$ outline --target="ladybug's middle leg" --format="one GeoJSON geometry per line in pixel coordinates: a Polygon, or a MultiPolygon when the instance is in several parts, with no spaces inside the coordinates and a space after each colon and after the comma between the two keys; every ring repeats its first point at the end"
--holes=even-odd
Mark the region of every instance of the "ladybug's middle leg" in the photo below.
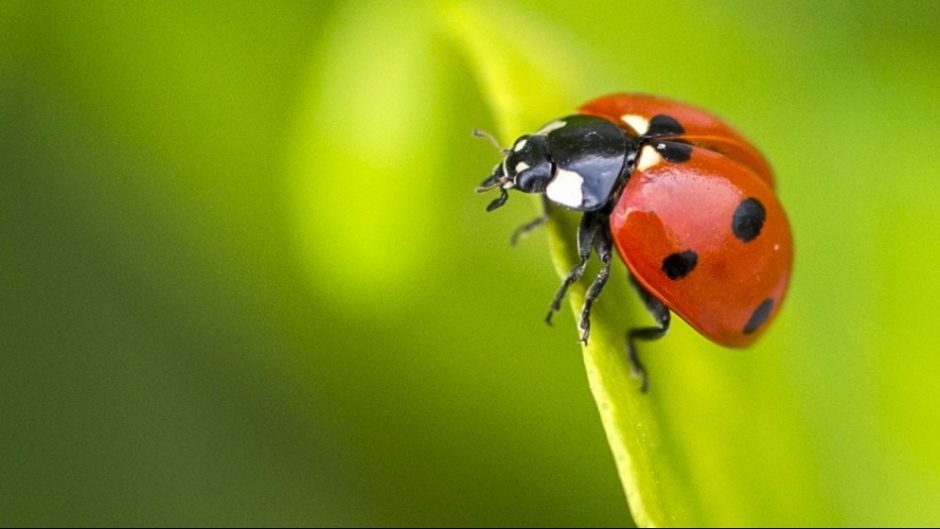
{"type": "Polygon", "coordinates": [[[586,345],[590,332],[590,314],[593,303],[599,296],[609,278],[611,268],[612,248],[612,237],[606,219],[599,221],[593,243],[595,249],[602,264],[601,268],[586,294],[578,325],[582,331],[581,341],[586,345]]]}

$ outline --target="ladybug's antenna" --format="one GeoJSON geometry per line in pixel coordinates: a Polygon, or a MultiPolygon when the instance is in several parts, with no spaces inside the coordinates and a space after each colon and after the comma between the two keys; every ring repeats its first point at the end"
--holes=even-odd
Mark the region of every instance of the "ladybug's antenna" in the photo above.
{"type": "Polygon", "coordinates": [[[494,146],[503,156],[507,155],[511,151],[501,146],[499,142],[491,133],[475,128],[473,131],[473,135],[477,137],[484,138],[491,142],[494,146]]]}

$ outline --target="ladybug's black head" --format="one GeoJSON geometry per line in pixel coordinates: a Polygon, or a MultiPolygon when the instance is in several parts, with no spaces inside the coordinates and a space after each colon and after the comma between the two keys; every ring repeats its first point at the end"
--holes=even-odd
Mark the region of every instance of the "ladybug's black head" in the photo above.
{"type": "MultiPolygon", "coordinates": [[[[477,191],[484,191],[498,188],[501,195],[486,208],[492,210],[502,206],[508,198],[508,189],[515,189],[529,193],[544,193],[548,202],[576,211],[597,211],[616,199],[617,191],[629,175],[631,161],[635,158],[640,145],[616,124],[604,118],[588,115],[572,115],[550,122],[534,134],[523,136],[516,140],[510,150],[498,147],[504,156],[503,160],[481,184],[477,191]]],[[[476,134],[497,142],[491,136],[478,132],[476,134]]]]}
{"type": "Polygon", "coordinates": [[[488,212],[503,205],[508,198],[508,189],[514,189],[528,193],[543,193],[554,175],[554,166],[551,161],[547,139],[544,135],[525,135],[516,140],[512,149],[505,150],[501,149],[504,155],[503,161],[495,167],[492,173],[477,188],[478,193],[497,188],[500,188],[500,196],[487,207],[488,212]]]}

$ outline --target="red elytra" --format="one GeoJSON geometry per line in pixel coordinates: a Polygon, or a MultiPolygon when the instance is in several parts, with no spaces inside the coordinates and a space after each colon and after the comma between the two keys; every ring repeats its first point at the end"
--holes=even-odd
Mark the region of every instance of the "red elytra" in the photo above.
{"type": "Polygon", "coordinates": [[[772,187],[774,186],[772,171],[768,163],[761,153],[735,129],[717,117],[703,110],[687,104],[645,94],[619,94],[602,97],[588,102],[579,109],[580,113],[601,117],[616,123],[634,137],[643,131],[636,131],[626,123],[623,117],[632,115],[639,116],[648,120],[657,115],[668,115],[683,125],[684,132],[680,135],[657,136],[661,139],[670,139],[677,138],[696,146],[722,154],[746,166],[772,187]]]}
{"type": "Polygon", "coordinates": [[[610,229],[618,252],[637,281],[664,304],[707,338],[728,347],[743,347],[753,342],[769,325],[783,302],[789,281],[793,259],[792,235],[786,215],[773,190],[773,176],[767,161],[742,135],[713,115],[687,105],[645,95],[614,95],[591,101],[579,109],[582,113],[607,118],[635,136],[641,133],[627,122],[641,123],[661,114],[676,118],[685,130],[681,135],[659,136],[653,140],[676,140],[693,145],[689,159],[678,164],[667,162],[650,144],[642,148],[638,162],[610,216],[610,229]],[[688,251],[695,254],[692,274],[680,267],[678,272],[687,272],[678,280],[669,279],[663,272],[666,256],[681,255],[688,251]],[[763,210],[763,221],[754,235],[754,225],[735,226],[735,213],[745,202],[763,210]],[[642,120],[627,119],[623,116],[640,116],[642,120]]]}

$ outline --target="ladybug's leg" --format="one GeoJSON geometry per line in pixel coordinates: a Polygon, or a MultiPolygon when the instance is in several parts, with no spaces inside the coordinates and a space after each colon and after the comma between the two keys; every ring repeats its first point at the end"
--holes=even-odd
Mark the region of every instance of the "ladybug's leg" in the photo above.
{"type": "Polygon", "coordinates": [[[560,310],[560,304],[570,286],[580,279],[584,272],[591,254],[593,246],[593,241],[599,225],[596,214],[589,212],[582,217],[578,233],[578,244],[580,261],[569,273],[564,279],[551,304],[549,312],[544,320],[550,325],[554,313],[560,310]]]}
{"type": "Polygon", "coordinates": [[[542,215],[518,227],[513,233],[510,240],[511,245],[515,246],[521,236],[528,234],[531,231],[547,222],[549,218],[549,206],[547,197],[543,194],[541,195],[543,211],[542,215]]]}
{"type": "Polygon", "coordinates": [[[666,334],[670,325],[670,313],[667,307],[631,278],[631,280],[649,312],[659,326],[653,327],[638,327],[629,329],[627,333],[627,343],[629,359],[633,374],[641,379],[641,391],[646,392],[648,388],[648,376],[644,367],[639,358],[635,342],[636,340],[651,341],[659,339],[666,334]]]}
{"type": "Polygon", "coordinates": [[[612,245],[612,238],[606,221],[601,223],[595,233],[594,242],[594,248],[602,264],[600,271],[591,285],[586,295],[583,307],[580,315],[579,326],[582,331],[581,341],[586,344],[590,333],[590,314],[593,303],[599,296],[609,277],[611,267],[612,245]]]}

